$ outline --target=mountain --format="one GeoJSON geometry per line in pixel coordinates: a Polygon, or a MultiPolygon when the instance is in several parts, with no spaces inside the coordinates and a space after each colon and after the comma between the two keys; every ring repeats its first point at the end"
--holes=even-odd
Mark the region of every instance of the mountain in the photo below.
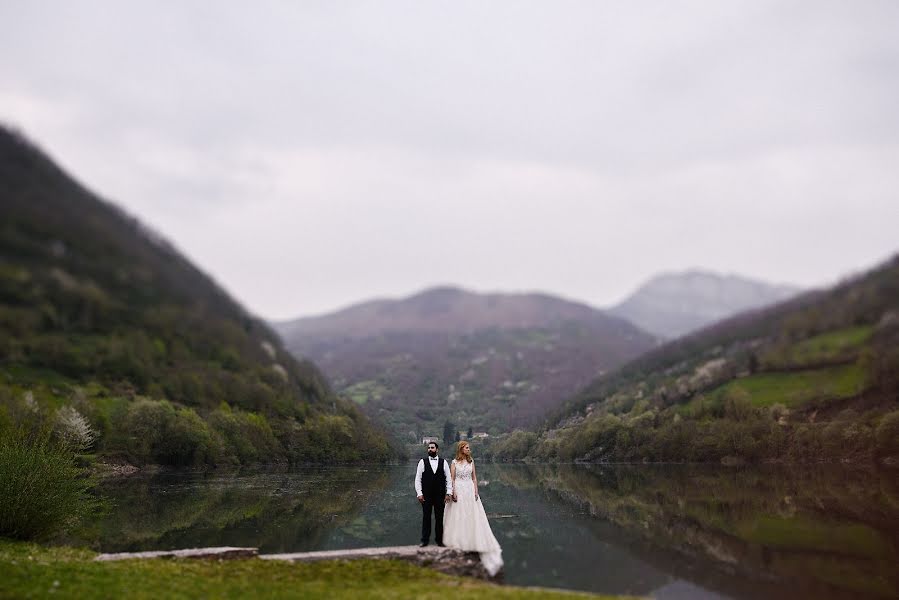
{"type": "Polygon", "coordinates": [[[539,433],[519,431],[497,442],[492,451],[500,459],[613,461],[869,461],[899,462],[899,258],[898,254],[883,264],[827,290],[809,292],[778,305],[742,314],[656,348],[615,371],[602,376],[566,402],[539,433]]]}
{"type": "Polygon", "coordinates": [[[274,324],[291,352],[315,361],[332,377],[335,388],[361,405],[363,409],[409,443],[424,435],[441,435],[448,420],[460,431],[471,429],[495,433],[537,422],[546,411],[600,374],[655,346],[656,340],[627,322],[585,305],[539,294],[479,294],[451,287],[439,287],[399,300],[378,300],[356,305],[331,314],[274,324]]]}
{"type": "Polygon", "coordinates": [[[381,436],[355,407],[336,398],[313,363],[297,361],[283,348],[277,335],[263,322],[253,317],[163,238],[114,205],[98,198],[57,167],[49,158],[18,134],[0,127],[0,381],[0,428],[36,426],[51,428],[89,453],[134,463],[193,464],[344,460],[387,456],[389,451],[381,436]]]}
{"type": "Polygon", "coordinates": [[[610,313],[629,320],[646,331],[663,338],[675,338],[738,313],[782,301],[799,293],[800,289],[793,286],[775,285],[733,275],[725,276],[706,271],[692,270],[681,273],[669,273],[654,277],[621,303],[610,309],[610,313]]]}

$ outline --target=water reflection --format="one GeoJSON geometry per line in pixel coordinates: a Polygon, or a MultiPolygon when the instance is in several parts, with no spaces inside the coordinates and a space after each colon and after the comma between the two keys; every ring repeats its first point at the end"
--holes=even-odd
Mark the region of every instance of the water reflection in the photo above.
{"type": "Polygon", "coordinates": [[[608,524],[615,527],[598,535],[671,574],[728,596],[778,598],[813,597],[896,597],[899,593],[896,569],[899,534],[899,487],[894,473],[834,468],[785,469],[781,468],[726,469],[683,466],[607,467],[562,465],[534,469],[534,477],[565,501],[585,508],[594,524],[608,524]]]}
{"type": "MultiPolygon", "coordinates": [[[[507,582],[670,598],[899,597],[895,565],[899,563],[899,487],[894,473],[834,468],[787,469],[783,468],[730,469],[684,466],[479,465],[484,503],[499,541],[503,545],[507,582]]],[[[116,509],[85,534],[99,550],[114,551],[221,545],[256,546],[267,553],[416,543],[421,516],[411,488],[414,465],[387,467],[352,467],[238,475],[168,474],[106,482],[102,492],[113,499],[116,509]]]]}
{"type": "Polygon", "coordinates": [[[330,532],[349,523],[361,508],[375,501],[377,494],[390,484],[390,472],[383,469],[337,469],[309,469],[302,472],[229,475],[188,473],[170,473],[108,481],[101,488],[101,493],[112,500],[115,509],[92,529],[95,546],[104,551],[129,551],[227,545],[255,546],[268,553],[314,550],[320,547],[330,532]]]}

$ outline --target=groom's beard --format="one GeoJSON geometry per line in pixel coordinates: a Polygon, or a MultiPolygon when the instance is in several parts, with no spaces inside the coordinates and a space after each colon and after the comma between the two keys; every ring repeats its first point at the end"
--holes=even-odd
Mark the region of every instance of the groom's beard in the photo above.
{"type": "Polygon", "coordinates": [[[428,451],[428,455],[431,457],[435,457],[437,456],[437,452],[435,451],[428,451]]]}

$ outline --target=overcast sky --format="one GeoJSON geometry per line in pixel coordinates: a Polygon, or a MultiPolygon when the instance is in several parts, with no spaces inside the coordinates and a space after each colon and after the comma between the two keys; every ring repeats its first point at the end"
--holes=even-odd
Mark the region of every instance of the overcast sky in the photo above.
{"type": "Polygon", "coordinates": [[[821,285],[885,259],[899,248],[899,1],[630,1],[188,2],[55,2],[0,0],[0,119],[21,129],[89,187],[163,233],[250,309],[268,319],[324,312],[372,297],[401,296],[435,284],[455,284],[481,291],[543,291],[608,307],[657,272],[698,267],[805,286],[821,285]]]}

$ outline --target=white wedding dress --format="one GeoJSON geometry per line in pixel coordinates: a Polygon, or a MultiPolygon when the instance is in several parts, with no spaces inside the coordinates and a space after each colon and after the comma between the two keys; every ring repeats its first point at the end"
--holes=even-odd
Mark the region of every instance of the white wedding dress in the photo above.
{"type": "Polygon", "coordinates": [[[464,460],[454,461],[455,469],[455,488],[457,501],[448,503],[445,508],[443,541],[446,546],[480,553],[483,566],[491,576],[495,575],[503,565],[500,546],[492,532],[482,502],[475,499],[474,484],[472,479],[473,465],[464,460]]]}

